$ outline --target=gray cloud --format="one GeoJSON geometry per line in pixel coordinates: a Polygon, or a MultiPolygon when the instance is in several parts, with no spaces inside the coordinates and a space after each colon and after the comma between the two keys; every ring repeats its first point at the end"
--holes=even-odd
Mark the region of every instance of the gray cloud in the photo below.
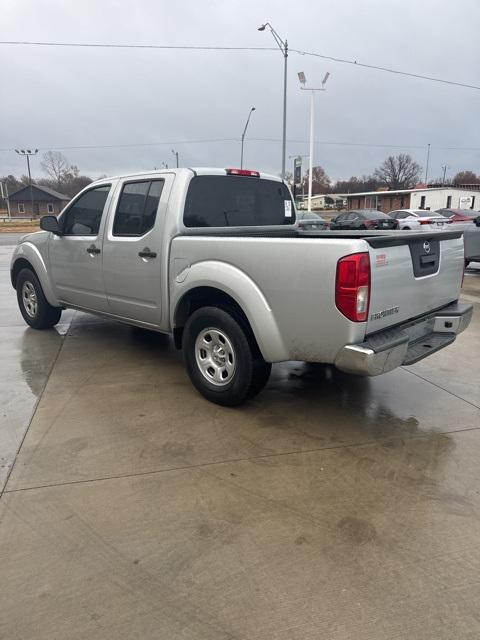
{"type": "MultiPolygon", "coordinates": [[[[280,52],[217,52],[81,49],[0,46],[3,94],[0,110],[1,148],[24,146],[55,148],[68,146],[105,145],[174,141],[183,166],[238,166],[240,142],[184,143],[179,141],[240,138],[249,107],[256,106],[246,139],[245,165],[276,173],[281,169],[282,59],[280,52]],[[251,138],[275,139],[271,143],[251,138]]],[[[269,32],[258,33],[257,25],[269,19],[292,47],[430,75],[478,84],[478,30],[480,6],[475,0],[461,0],[454,4],[411,0],[288,1],[259,0],[201,1],[117,1],[9,0],[2,4],[2,39],[23,40],[248,46],[275,46],[269,32]]],[[[289,58],[288,154],[308,153],[308,96],[298,90],[297,71],[303,70],[311,81],[320,81],[327,69],[332,73],[327,92],[316,97],[316,140],[392,145],[398,148],[357,147],[316,144],[315,159],[334,179],[369,172],[389,153],[410,152],[423,166],[428,142],[437,147],[480,147],[480,133],[477,125],[480,91],[447,86],[292,54],[289,58]]],[[[170,144],[129,148],[65,150],[65,155],[84,172],[96,175],[140,170],[174,162],[170,144]]],[[[433,149],[430,176],[441,175],[441,164],[449,164],[451,174],[466,167],[480,172],[479,151],[433,149]]],[[[10,151],[1,151],[0,174],[25,172],[23,161],[10,151]]],[[[39,161],[33,160],[33,175],[40,175],[39,161]]]]}

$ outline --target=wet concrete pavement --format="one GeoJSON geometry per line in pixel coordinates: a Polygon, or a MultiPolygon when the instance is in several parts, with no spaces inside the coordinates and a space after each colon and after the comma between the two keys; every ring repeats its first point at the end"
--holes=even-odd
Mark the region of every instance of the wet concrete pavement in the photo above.
{"type": "Polygon", "coordinates": [[[330,368],[296,363],[276,365],[266,390],[250,404],[232,411],[205,402],[191,387],[178,354],[164,337],[72,312],[58,331],[32,332],[23,325],[8,278],[7,250],[0,246],[1,343],[2,401],[0,448],[6,455],[5,479],[16,456],[0,505],[0,638],[17,639],[276,639],[472,639],[480,637],[480,389],[480,270],[471,269],[465,280],[465,295],[475,303],[477,313],[471,327],[449,348],[418,364],[374,379],[351,378],[330,368]]]}

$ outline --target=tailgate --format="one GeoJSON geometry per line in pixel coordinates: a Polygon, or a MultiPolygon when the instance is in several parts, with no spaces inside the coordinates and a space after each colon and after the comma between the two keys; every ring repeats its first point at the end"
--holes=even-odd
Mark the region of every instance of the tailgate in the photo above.
{"type": "Polygon", "coordinates": [[[364,238],[369,245],[371,272],[371,293],[367,334],[379,331],[410,319],[415,318],[459,299],[464,263],[464,249],[462,233],[458,231],[406,233],[398,232],[393,235],[364,238]]]}

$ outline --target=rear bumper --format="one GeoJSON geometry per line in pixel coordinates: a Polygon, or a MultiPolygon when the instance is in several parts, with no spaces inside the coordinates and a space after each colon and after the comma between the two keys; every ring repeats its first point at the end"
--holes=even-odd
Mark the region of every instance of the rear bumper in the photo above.
{"type": "Polygon", "coordinates": [[[458,334],[465,330],[471,321],[473,310],[472,304],[453,303],[442,309],[414,321],[405,323],[397,327],[380,332],[369,337],[363,343],[348,345],[342,348],[335,360],[335,366],[342,371],[355,374],[373,376],[388,372],[399,366],[413,364],[453,342],[458,334]]]}

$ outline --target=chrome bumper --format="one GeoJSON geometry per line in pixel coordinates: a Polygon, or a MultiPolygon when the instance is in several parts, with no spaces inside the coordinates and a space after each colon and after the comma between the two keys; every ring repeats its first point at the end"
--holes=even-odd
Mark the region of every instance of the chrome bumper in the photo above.
{"type": "Polygon", "coordinates": [[[334,363],[337,368],[349,373],[372,376],[388,372],[399,366],[413,364],[453,342],[458,334],[467,328],[472,318],[473,308],[472,304],[454,303],[441,310],[391,329],[380,332],[369,337],[363,343],[344,346],[337,355],[334,363]]]}

